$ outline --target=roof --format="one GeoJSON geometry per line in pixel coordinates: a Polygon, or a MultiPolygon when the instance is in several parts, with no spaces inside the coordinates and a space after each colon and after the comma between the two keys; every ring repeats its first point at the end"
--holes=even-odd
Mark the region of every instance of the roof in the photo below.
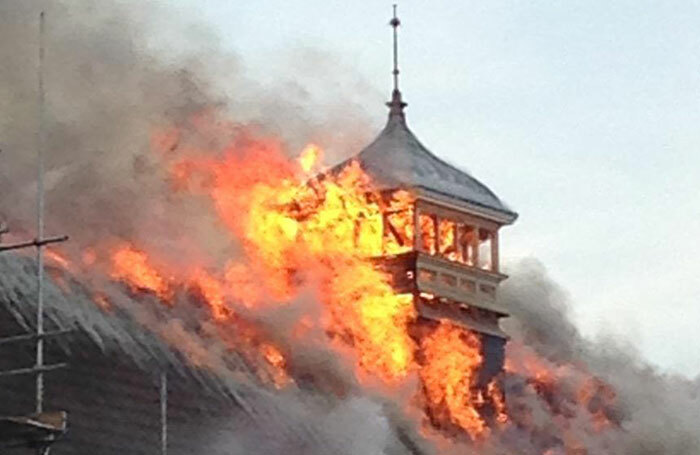
{"type": "MultiPolygon", "coordinates": [[[[183,301],[181,311],[148,301],[147,295],[135,298],[113,283],[90,283],[109,296],[112,306],[107,310],[100,308],[92,299],[88,288],[64,271],[47,266],[45,285],[45,315],[47,330],[72,329],[67,335],[53,338],[47,343],[47,362],[67,361],[70,367],[51,373],[47,381],[47,407],[68,410],[71,430],[57,453],[150,453],[157,449],[159,441],[159,417],[158,388],[153,382],[160,371],[168,371],[170,448],[173,454],[201,452],[222,455],[241,444],[241,453],[276,453],[290,445],[299,448],[286,453],[299,454],[333,453],[355,455],[354,447],[370,429],[377,428],[378,440],[372,443],[376,453],[403,455],[418,453],[421,442],[410,425],[391,413],[386,404],[363,396],[339,397],[305,384],[303,388],[292,384],[280,391],[260,384],[246,361],[230,350],[223,350],[198,327],[192,327],[196,307],[183,301]],[[190,352],[211,354],[211,359],[199,355],[193,362],[190,352]],[[349,428],[347,423],[359,420],[366,423],[349,428]]],[[[36,309],[36,267],[33,258],[0,253],[0,337],[31,331],[36,309]]],[[[21,414],[34,405],[26,401],[33,396],[33,382],[20,375],[2,379],[0,398],[4,415],[21,414]]],[[[3,346],[0,370],[12,369],[32,358],[31,346],[24,342],[22,347],[3,346]]]]}
{"type": "Polygon", "coordinates": [[[483,209],[487,212],[492,212],[505,223],[512,223],[518,215],[499,199],[488,187],[466,172],[461,170],[439,158],[428,150],[416,137],[408,127],[403,109],[406,104],[402,102],[400,92],[395,90],[391,102],[386,104],[390,107],[389,117],[386,125],[377,138],[356,156],[338,165],[334,170],[340,170],[353,160],[357,160],[361,167],[381,189],[406,188],[421,190],[436,199],[459,204],[476,210],[483,209]]]}

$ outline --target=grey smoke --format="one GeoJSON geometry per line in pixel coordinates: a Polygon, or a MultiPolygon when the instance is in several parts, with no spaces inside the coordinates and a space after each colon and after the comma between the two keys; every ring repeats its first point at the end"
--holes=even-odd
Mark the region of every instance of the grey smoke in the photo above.
{"type": "MultiPolygon", "coordinates": [[[[130,238],[147,244],[157,238],[158,248],[177,257],[179,252],[172,253],[181,238],[201,238],[220,247],[222,243],[214,241],[218,233],[207,221],[206,212],[192,202],[185,203],[172,194],[148,142],[154,129],[175,125],[196,136],[188,119],[204,110],[222,113],[235,124],[278,136],[293,154],[310,140],[327,147],[332,158],[338,158],[368,139],[370,130],[364,106],[381,97],[348,68],[341,65],[343,82],[334,85],[303,76],[298,80],[292,76],[304,66],[324,72],[337,61],[321,52],[299,49],[286,55],[276,64],[280,77],[274,83],[260,84],[247,72],[238,57],[223,49],[216,36],[203,25],[186,21],[156,2],[83,0],[55,2],[0,0],[0,147],[0,221],[5,220],[16,235],[31,235],[33,227],[37,120],[37,81],[36,77],[38,13],[42,7],[46,10],[46,75],[47,189],[46,216],[48,232],[72,234],[72,245],[84,247],[109,236],[130,238]]],[[[216,144],[205,144],[216,152],[216,144]]]]}
{"type": "MultiPolygon", "coordinates": [[[[635,350],[623,341],[607,338],[593,341],[583,338],[570,320],[570,303],[562,289],[548,277],[544,266],[532,258],[519,263],[509,269],[511,276],[504,284],[500,296],[504,304],[511,308],[513,316],[507,327],[512,337],[509,355],[517,355],[512,348],[525,344],[556,365],[569,365],[583,373],[587,371],[611,385],[617,394],[615,419],[619,419],[619,428],[612,428],[609,433],[598,435],[584,432],[584,424],[572,426],[571,431],[587,448],[589,453],[641,455],[653,454],[684,455],[700,453],[700,378],[692,379],[668,374],[657,370],[640,357],[635,350]]],[[[531,394],[523,397],[541,417],[543,426],[553,426],[552,416],[547,413],[543,401],[531,394]]],[[[525,439],[536,448],[537,444],[529,435],[525,439]]],[[[575,381],[576,372],[570,378],[575,381]]]]}

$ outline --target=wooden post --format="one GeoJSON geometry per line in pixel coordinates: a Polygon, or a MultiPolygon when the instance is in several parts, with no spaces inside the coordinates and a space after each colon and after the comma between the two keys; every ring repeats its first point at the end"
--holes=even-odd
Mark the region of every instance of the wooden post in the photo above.
{"type": "Polygon", "coordinates": [[[432,215],[433,226],[434,232],[434,247],[435,253],[436,255],[440,255],[439,229],[440,220],[438,216],[436,215],[432,215]]]}
{"type": "Polygon", "coordinates": [[[474,226],[473,229],[472,244],[473,262],[472,266],[479,268],[479,252],[480,234],[478,226],[474,226]]]}
{"type": "Polygon", "coordinates": [[[490,233],[491,237],[491,260],[492,264],[491,270],[498,273],[500,268],[499,263],[499,236],[498,231],[493,231],[490,233]]]}
{"type": "Polygon", "coordinates": [[[459,239],[459,235],[460,231],[459,228],[459,224],[457,221],[453,221],[453,249],[456,261],[460,261],[461,257],[461,252],[459,246],[460,244],[459,239]]]}
{"type": "Polygon", "coordinates": [[[419,207],[417,201],[414,205],[414,248],[415,251],[422,251],[422,235],[420,223],[420,212],[419,207]]]}

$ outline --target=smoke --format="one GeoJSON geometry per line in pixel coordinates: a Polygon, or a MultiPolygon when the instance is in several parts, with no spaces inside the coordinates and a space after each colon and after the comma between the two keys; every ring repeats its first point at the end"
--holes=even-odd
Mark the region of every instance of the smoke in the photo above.
{"type": "MultiPolygon", "coordinates": [[[[65,249],[74,257],[94,244],[128,239],[172,261],[192,260],[193,255],[236,257],[238,248],[217,224],[208,202],[182,199],[173,194],[166,171],[159,166],[153,143],[174,127],[179,131],[179,153],[188,153],[184,146],[216,153],[225,143],[252,135],[276,137],[290,155],[310,141],[322,145],[331,161],[346,157],[368,141],[372,130],[364,106],[379,105],[381,97],[346,65],[320,51],[296,49],[272,64],[279,77],[270,83],[258,83],[237,56],[224,49],[216,36],[200,24],[188,22],[154,2],[132,1],[83,1],[23,2],[0,0],[0,187],[0,220],[9,223],[12,240],[34,236],[36,161],[38,121],[37,64],[39,10],[47,11],[45,47],[46,216],[47,234],[70,234],[71,240],[65,249]],[[311,71],[329,72],[331,67],[340,69],[338,79],[321,82],[311,71]],[[208,251],[192,251],[192,245],[205,246],[208,251]]],[[[346,453],[378,453],[387,444],[387,424],[375,402],[350,396],[330,409],[310,409],[297,398],[280,398],[288,421],[311,421],[325,439],[306,447],[299,445],[297,453],[346,453]]],[[[113,287],[101,282],[99,289],[106,289],[112,302],[197,364],[216,373],[229,373],[224,344],[212,342],[214,328],[205,324],[192,329],[192,305],[164,320],[146,306],[135,304],[113,287]]],[[[297,374],[309,383],[346,392],[355,386],[350,368],[337,360],[316,338],[297,344],[289,354],[297,374]]],[[[208,442],[216,447],[246,447],[246,453],[276,453],[310,441],[263,425],[208,442]]],[[[263,323],[284,332],[292,323],[278,314],[263,323]]]]}
{"type": "Polygon", "coordinates": [[[196,238],[219,249],[223,243],[204,210],[191,201],[178,200],[167,187],[167,180],[151,149],[155,134],[176,126],[187,136],[201,133],[196,120],[208,115],[215,123],[218,113],[225,113],[229,125],[220,125],[223,142],[245,130],[280,138],[289,153],[296,153],[307,141],[315,141],[328,149],[332,159],[348,154],[368,138],[371,130],[363,107],[378,99],[378,95],[349,69],[323,53],[301,49],[282,56],[274,66],[280,77],[266,85],[255,81],[238,57],[223,48],[216,35],[200,24],[185,21],[174,12],[153,2],[132,1],[30,2],[0,0],[0,149],[0,216],[18,237],[33,234],[38,116],[37,72],[38,38],[38,11],[43,7],[47,14],[45,75],[46,97],[46,220],[48,233],[69,233],[76,249],[106,238],[128,238],[153,244],[172,257],[182,256],[182,239],[196,238]],[[339,83],[332,85],[309,80],[309,69],[297,80],[289,76],[298,72],[303,58],[305,66],[324,72],[332,65],[341,67],[339,83]]]}
{"type": "Polygon", "coordinates": [[[528,407],[536,423],[529,427],[527,434],[519,434],[516,440],[525,441],[535,449],[548,446],[540,437],[549,429],[554,428],[561,438],[569,437],[587,449],[587,453],[691,455],[700,452],[700,433],[697,426],[700,416],[700,378],[693,380],[660,372],[643,360],[632,347],[615,339],[605,338],[594,340],[584,339],[572,323],[569,314],[570,304],[561,288],[549,279],[543,266],[535,260],[529,259],[516,264],[510,271],[511,276],[504,284],[500,294],[502,301],[513,313],[507,329],[513,338],[509,344],[508,358],[513,359],[522,356],[525,350],[533,350],[548,361],[550,370],[565,369],[556,390],[546,399],[519,383],[510,397],[509,407],[516,416],[523,409],[514,409],[519,405],[528,407]],[[567,389],[575,389],[581,381],[590,380],[590,374],[611,386],[614,397],[606,411],[613,424],[602,430],[591,429],[591,424],[584,419],[596,404],[591,402],[568,413],[569,422],[564,428],[559,424],[563,412],[555,407],[566,404],[567,389]]]}
{"type": "Polygon", "coordinates": [[[210,441],[203,441],[202,450],[217,447],[226,447],[228,453],[244,453],[267,454],[287,453],[297,455],[315,455],[328,454],[361,455],[369,453],[381,453],[382,448],[390,446],[392,431],[389,423],[383,415],[381,407],[368,399],[357,397],[336,404],[320,403],[310,404],[308,399],[300,402],[299,396],[282,393],[268,399],[270,408],[274,407],[275,414],[266,416],[265,421],[258,424],[243,425],[239,422],[215,422],[210,441]]]}

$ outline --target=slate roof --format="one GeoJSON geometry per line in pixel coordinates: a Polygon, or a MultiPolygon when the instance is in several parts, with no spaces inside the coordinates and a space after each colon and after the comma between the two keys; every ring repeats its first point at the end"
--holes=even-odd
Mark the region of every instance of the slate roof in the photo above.
{"type": "Polygon", "coordinates": [[[355,156],[337,166],[334,170],[340,170],[352,160],[357,160],[364,171],[379,185],[380,189],[409,188],[426,190],[440,199],[454,199],[483,208],[495,211],[503,216],[506,222],[513,222],[518,216],[485,185],[469,174],[447,163],[429,151],[416,137],[408,127],[403,109],[406,104],[402,102],[400,92],[395,91],[391,102],[387,104],[390,108],[387,124],[373,142],[355,156]]]}
{"type": "MultiPolygon", "coordinates": [[[[70,367],[46,374],[46,410],[68,410],[69,432],[64,441],[57,443],[52,451],[57,455],[93,453],[103,455],[158,453],[160,438],[158,377],[160,371],[168,371],[169,453],[175,455],[197,453],[220,455],[235,453],[263,454],[286,453],[293,455],[383,453],[389,455],[419,454],[414,437],[406,437],[407,424],[387,415],[381,404],[362,397],[341,398],[315,390],[290,386],[280,391],[259,384],[246,363],[233,352],[225,351],[222,363],[205,367],[192,363],[186,354],[150,326],[152,317],[163,321],[171,319],[128,307],[159,308],[157,302],[139,301],[101,287],[115,304],[111,311],[104,311],[93,302],[87,289],[74,280],[50,272],[45,287],[46,330],[75,329],[70,334],[47,340],[46,363],[67,361],[70,367]],[[368,441],[371,432],[378,441],[368,441]]],[[[36,270],[32,258],[0,253],[0,337],[16,335],[32,330],[35,310],[36,270]]],[[[21,415],[33,410],[34,382],[29,376],[0,377],[0,415],[21,415]]],[[[1,346],[0,371],[32,365],[34,356],[32,343],[1,346]]],[[[185,317],[177,324],[188,325],[185,317]]]]}

